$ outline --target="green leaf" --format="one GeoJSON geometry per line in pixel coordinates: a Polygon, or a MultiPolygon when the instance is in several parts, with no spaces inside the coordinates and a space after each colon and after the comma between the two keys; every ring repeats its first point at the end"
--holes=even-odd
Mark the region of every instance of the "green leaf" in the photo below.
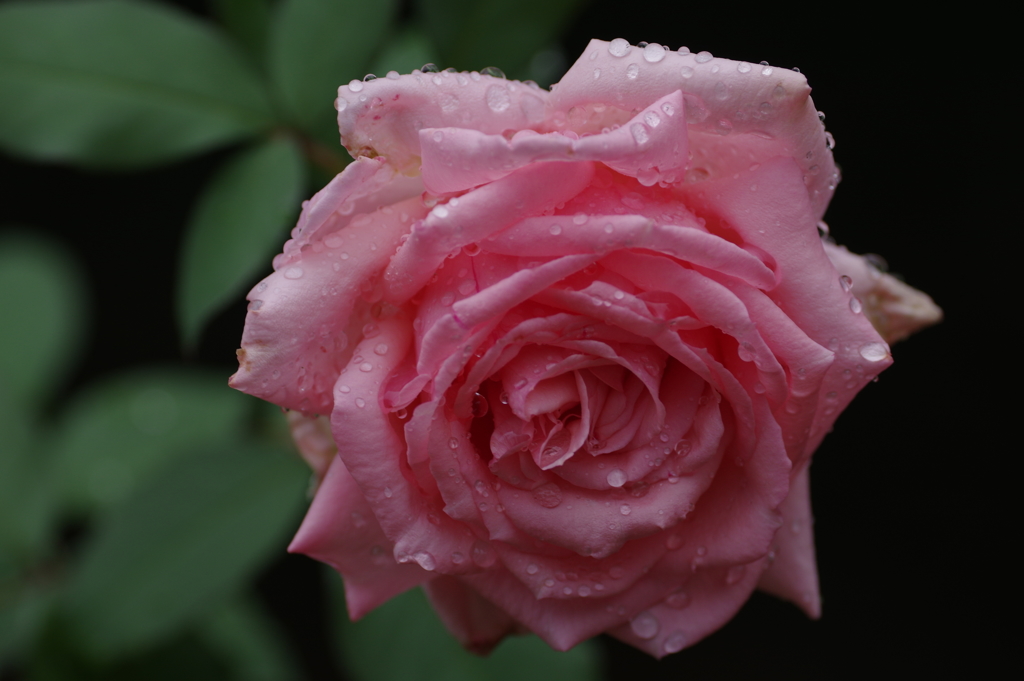
{"type": "Polygon", "coordinates": [[[332,573],[336,617],[339,624],[342,662],[357,681],[374,681],[378,679],[401,679],[405,681],[432,681],[439,678],[448,681],[521,681],[525,679],[568,681],[592,681],[599,678],[598,652],[595,645],[588,641],[564,653],[554,651],[536,636],[510,637],[498,646],[488,658],[481,658],[467,652],[450,636],[433,611],[421,589],[413,589],[385,603],[356,623],[348,622],[340,580],[332,573]]]}
{"type": "Polygon", "coordinates": [[[14,399],[0,382],[0,601],[3,600],[3,584],[6,580],[15,579],[46,552],[49,531],[56,509],[52,485],[37,449],[30,417],[25,405],[14,399]]]}
{"type": "Polygon", "coordinates": [[[131,373],[115,377],[86,389],[75,397],[59,423],[52,459],[52,473],[67,504],[79,509],[104,508],[118,502],[151,477],[169,458],[218,444],[227,446],[240,439],[253,399],[229,388],[223,375],[175,368],[131,373]]]}
{"type": "Polygon", "coordinates": [[[534,54],[551,43],[581,5],[583,0],[490,0],[484,3],[473,0],[417,0],[419,14],[435,44],[440,50],[443,63],[438,65],[465,70],[496,66],[512,77],[525,77],[529,63],[534,54]]]}
{"type": "Polygon", "coordinates": [[[281,137],[242,151],[224,166],[204,192],[189,223],[185,237],[177,296],[178,316],[185,346],[191,349],[197,343],[204,324],[227,304],[243,293],[254,277],[264,270],[269,270],[272,255],[280,248],[297,211],[305,180],[305,167],[301,152],[292,140],[281,137]]]}
{"type": "Polygon", "coordinates": [[[294,122],[307,132],[334,149],[339,143],[334,105],[338,88],[354,78],[362,78],[391,22],[398,3],[394,0],[281,0],[272,26],[270,42],[270,72],[277,94],[294,122]]]}
{"type": "Polygon", "coordinates": [[[372,65],[371,72],[380,77],[393,70],[401,74],[406,74],[428,63],[436,63],[439,58],[436,51],[429,38],[418,26],[410,26],[399,33],[384,46],[382,51],[372,65]]]}
{"type": "Polygon", "coordinates": [[[174,460],[161,473],[108,515],[84,553],[81,565],[69,584],[65,613],[86,649],[99,658],[126,654],[167,637],[221,604],[226,596],[238,591],[270,555],[284,550],[285,533],[294,528],[308,478],[307,469],[294,457],[277,450],[249,444],[217,449],[174,460]]]}
{"type": "Polygon", "coordinates": [[[23,655],[30,649],[41,632],[47,616],[54,600],[54,593],[50,588],[27,584],[19,584],[16,588],[0,587],[0,667],[23,655]]]}
{"type": "MultiPolygon", "coordinates": [[[[83,278],[76,264],[65,251],[48,240],[26,231],[0,234],[0,318],[3,328],[0,338],[0,381],[13,398],[35,406],[64,374],[85,344],[84,331],[85,310],[83,278]]],[[[0,116],[8,105],[6,101],[0,108],[0,116]]]]}
{"type": "Polygon", "coordinates": [[[201,638],[209,648],[219,653],[233,671],[232,678],[238,681],[292,681],[301,677],[276,626],[255,600],[239,598],[212,613],[200,624],[199,633],[201,638]]]}
{"type": "Polygon", "coordinates": [[[227,30],[250,55],[256,64],[262,64],[265,57],[271,12],[269,0],[213,0],[213,8],[227,30]]]}
{"type": "Polygon", "coordinates": [[[0,149],[38,160],[63,161],[98,167],[138,167],[168,161],[256,134],[272,125],[272,115],[262,82],[233,45],[212,26],[166,6],[121,0],[81,0],[58,2],[9,2],[0,8],[0,149]]]}

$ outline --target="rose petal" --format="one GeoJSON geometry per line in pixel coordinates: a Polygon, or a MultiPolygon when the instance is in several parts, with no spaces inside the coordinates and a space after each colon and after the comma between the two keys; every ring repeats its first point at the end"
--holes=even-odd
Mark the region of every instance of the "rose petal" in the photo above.
{"type": "Polygon", "coordinates": [[[851,294],[863,304],[863,312],[885,341],[890,344],[903,339],[921,329],[941,321],[942,311],[929,296],[894,277],[878,269],[866,258],[853,254],[844,247],[823,241],[826,254],[841,276],[850,277],[851,294]]]}
{"type": "Polygon", "coordinates": [[[517,169],[533,163],[560,161],[599,161],[625,175],[639,177],[648,186],[658,181],[671,182],[681,179],[687,160],[687,134],[681,93],[677,91],[657,100],[620,128],[581,138],[568,137],[559,133],[539,134],[523,130],[510,140],[499,134],[486,134],[477,130],[454,128],[426,128],[420,131],[423,180],[428,189],[438,194],[462,191],[506,176],[517,169]]]}
{"type": "Polygon", "coordinates": [[[370,506],[342,461],[336,457],[332,462],[299,530],[289,547],[289,552],[305,554],[330,565],[344,577],[347,607],[351,618],[356,620],[391,598],[429,579],[432,575],[414,564],[398,564],[392,556],[393,544],[384,534],[370,506]]]}
{"type": "Polygon", "coordinates": [[[461,127],[497,135],[506,130],[526,129],[544,124],[546,103],[550,94],[536,86],[474,73],[415,73],[395,79],[381,78],[369,82],[355,81],[339,88],[336,104],[342,143],[354,157],[383,155],[396,170],[416,169],[420,156],[419,131],[425,128],[461,127]]]}
{"type": "Polygon", "coordinates": [[[232,387],[287,408],[309,413],[330,414],[332,407],[332,387],[349,356],[350,315],[362,299],[362,285],[384,268],[408,228],[408,216],[421,209],[418,199],[410,199],[394,206],[361,216],[344,229],[325,238],[323,248],[310,250],[273,273],[250,291],[248,298],[251,302],[242,339],[242,348],[238,351],[239,371],[228,381],[232,387]]]}
{"type": "Polygon", "coordinates": [[[690,145],[694,158],[691,167],[698,167],[712,178],[729,177],[755,163],[764,163],[776,156],[799,159],[801,173],[809,178],[804,192],[811,200],[814,219],[821,219],[839,178],[805,78],[800,72],[757,65],[745,70],[742,63],[719,58],[699,62],[696,55],[670,52],[653,64],[642,57],[640,48],[630,47],[624,56],[611,55],[608,42],[593,39],[576,63],[567,72],[550,96],[549,105],[554,112],[563,112],[571,123],[573,108],[584,109],[588,104],[601,103],[627,112],[642,107],[674,91],[682,90],[686,102],[690,145]]]}
{"type": "Polygon", "coordinates": [[[709,228],[734,230],[748,243],[773,255],[778,284],[770,293],[778,307],[812,340],[835,353],[835,358],[814,394],[818,404],[801,456],[807,456],[816,449],[840,412],[860,389],[892,363],[888,348],[855,305],[851,306],[852,296],[844,290],[838,274],[827,257],[817,233],[814,212],[805,191],[800,170],[792,159],[779,157],[734,180],[703,183],[700,189],[683,187],[690,203],[709,219],[709,228]]]}
{"type": "Polygon", "coordinates": [[[821,604],[815,556],[813,529],[813,517],[811,512],[809,488],[809,467],[805,466],[796,476],[791,484],[790,492],[780,508],[784,521],[775,538],[774,559],[760,578],[757,588],[797,604],[811,619],[819,619],[821,612],[821,604]]]}
{"type": "Polygon", "coordinates": [[[591,178],[594,169],[587,163],[568,164],[539,164],[522,169],[502,179],[470,192],[447,204],[435,207],[425,220],[414,225],[409,238],[390,264],[385,275],[385,296],[391,301],[404,302],[425,285],[447,256],[457,249],[482,240],[487,236],[529,216],[548,211],[579,193],[591,178]]]}
{"type": "Polygon", "coordinates": [[[733,617],[750,596],[762,571],[762,561],[747,565],[739,565],[731,568],[701,569],[663,601],[648,608],[624,624],[608,631],[609,634],[660,659],[692,645],[720,628],[733,617]]]}
{"type": "Polygon", "coordinates": [[[340,376],[336,387],[332,424],[341,457],[379,521],[386,536],[395,543],[394,556],[400,562],[416,561],[424,570],[454,573],[467,568],[461,567],[456,554],[469,555],[473,539],[462,527],[442,512],[439,499],[426,498],[402,468],[406,446],[381,407],[380,385],[410,348],[409,320],[400,315],[379,321],[380,334],[364,341],[355,349],[354,359],[340,376]],[[382,343],[389,349],[385,355],[374,354],[373,348],[382,343]]]}
{"type": "Polygon", "coordinates": [[[424,585],[424,589],[431,604],[451,634],[466,648],[472,652],[482,655],[489,653],[504,637],[516,630],[516,623],[508,614],[482,597],[478,593],[453,577],[439,576],[424,585]]]}

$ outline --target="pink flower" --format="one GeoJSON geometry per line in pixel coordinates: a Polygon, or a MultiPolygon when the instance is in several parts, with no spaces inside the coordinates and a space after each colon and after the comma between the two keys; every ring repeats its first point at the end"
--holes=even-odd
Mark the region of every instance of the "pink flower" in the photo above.
{"type": "Polygon", "coordinates": [[[509,632],[529,629],[560,650],[604,631],[658,657],[689,646],[728,622],[757,586],[795,602],[814,618],[820,612],[806,475],[811,454],[855,393],[891,363],[890,351],[831,262],[816,228],[838,180],[829,141],[799,72],[596,39],[553,91],[475,73],[415,73],[344,85],[337,101],[342,140],[357,160],[308,202],[271,275],[253,290],[233,386],[292,410],[295,439],[322,481],[292,548],[329,563],[344,575],[349,613],[356,619],[400,592],[421,584],[446,625],[465,646],[485,652],[509,632]]]}

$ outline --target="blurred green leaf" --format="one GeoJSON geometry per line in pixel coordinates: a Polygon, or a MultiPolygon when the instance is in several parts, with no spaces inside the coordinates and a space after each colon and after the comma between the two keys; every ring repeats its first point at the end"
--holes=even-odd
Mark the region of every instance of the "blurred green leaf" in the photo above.
{"type": "Polygon", "coordinates": [[[210,649],[219,653],[233,671],[232,678],[238,681],[292,681],[301,677],[274,623],[262,609],[256,601],[239,598],[210,614],[200,625],[200,637],[210,649]]]}
{"type": "Polygon", "coordinates": [[[257,64],[262,64],[265,57],[271,12],[269,0],[213,0],[213,8],[227,30],[250,55],[257,64]]]}
{"type": "Polygon", "coordinates": [[[56,160],[103,167],[137,167],[167,161],[255,134],[274,123],[262,82],[236,49],[214,27],[167,6],[121,0],[75,0],[59,2],[8,2],[0,8],[0,148],[38,160],[56,160]]]}
{"type": "Polygon", "coordinates": [[[592,681],[599,678],[598,652],[595,645],[588,641],[565,653],[554,651],[536,636],[510,637],[498,646],[489,657],[481,658],[465,651],[447,631],[434,613],[421,589],[413,589],[385,603],[356,623],[348,621],[340,580],[332,573],[336,617],[339,624],[342,662],[357,681],[375,681],[379,679],[401,679],[405,681],[521,681],[528,678],[537,681],[592,681]]]}
{"type": "Polygon", "coordinates": [[[283,243],[287,228],[293,222],[304,187],[305,164],[300,150],[291,139],[275,138],[256,147],[242,151],[223,167],[202,195],[187,228],[177,295],[178,316],[185,346],[191,349],[197,343],[204,324],[227,304],[237,297],[260,271],[269,270],[271,257],[283,243]]]}
{"type": "Polygon", "coordinates": [[[270,555],[284,550],[285,533],[294,527],[309,473],[297,458],[277,450],[251,444],[238,444],[171,461],[156,477],[108,515],[85,550],[83,560],[69,584],[66,613],[86,649],[99,658],[125,654],[167,637],[222,603],[226,595],[237,592],[270,555]]]}
{"type": "Polygon", "coordinates": [[[53,493],[47,477],[43,459],[39,455],[31,430],[31,420],[24,404],[14,399],[0,383],[0,593],[5,581],[15,579],[45,552],[46,542],[56,508],[53,493]]]}
{"type": "Polygon", "coordinates": [[[475,0],[417,0],[419,14],[435,44],[441,52],[441,67],[452,67],[465,70],[496,66],[512,77],[525,78],[531,60],[538,51],[548,46],[572,17],[583,0],[490,0],[486,2],[475,0]]]}
{"type": "Polygon", "coordinates": [[[167,459],[198,449],[219,445],[229,446],[241,438],[252,399],[229,388],[223,375],[176,368],[135,372],[115,377],[88,388],[76,396],[62,417],[57,430],[52,460],[53,475],[67,504],[79,509],[108,507],[125,497],[151,477],[167,459]]]}
{"type": "MultiPolygon", "coordinates": [[[[60,248],[48,240],[27,232],[9,232],[0,235],[0,365],[0,381],[13,398],[35,407],[76,359],[85,342],[84,335],[85,306],[83,278],[75,262],[60,248]]],[[[10,105],[4,100],[0,113],[10,105]]]]}
{"type": "Polygon", "coordinates": [[[23,655],[31,648],[42,629],[54,599],[53,589],[34,585],[22,584],[15,588],[5,585],[0,585],[0,667],[23,655]]]}
{"type": "Polygon", "coordinates": [[[271,27],[270,48],[270,73],[278,95],[294,122],[304,130],[332,148],[338,145],[336,114],[333,104],[337,97],[337,88],[355,78],[363,78],[391,22],[398,4],[395,0],[281,0],[271,27]]]}
{"type": "Polygon", "coordinates": [[[386,43],[371,67],[371,72],[380,77],[385,76],[389,71],[394,70],[401,74],[406,74],[428,63],[437,63],[439,57],[429,38],[417,24],[407,27],[386,43]]]}

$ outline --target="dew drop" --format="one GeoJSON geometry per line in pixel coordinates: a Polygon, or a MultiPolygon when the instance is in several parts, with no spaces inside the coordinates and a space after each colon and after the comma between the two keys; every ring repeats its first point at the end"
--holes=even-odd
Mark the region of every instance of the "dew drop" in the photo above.
{"type": "Polygon", "coordinates": [[[561,226],[557,224],[554,224],[549,227],[549,233],[556,236],[561,234],[562,230],[561,226]]]}
{"type": "Polygon", "coordinates": [[[646,126],[640,123],[633,123],[630,127],[630,131],[635,140],[638,145],[642,145],[649,141],[649,135],[646,126]]]}
{"type": "Polygon", "coordinates": [[[662,104],[662,110],[666,115],[670,117],[675,114],[675,107],[670,103],[666,102],[662,104]]]}
{"type": "Polygon", "coordinates": [[[691,603],[691,597],[684,591],[681,590],[674,592],[667,597],[665,601],[666,605],[675,609],[684,609],[691,603]]]}
{"type": "Polygon", "coordinates": [[[459,441],[457,438],[453,437],[451,438],[450,438],[448,443],[451,450],[457,450],[459,446],[459,441]]]}
{"type": "Polygon", "coordinates": [[[616,468],[608,473],[607,480],[609,486],[616,488],[622,487],[627,480],[627,475],[623,470],[616,468]]]}
{"type": "Polygon", "coordinates": [[[511,98],[509,93],[505,86],[495,84],[490,86],[486,92],[485,98],[489,108],[496,113],[500,113],[506,111],[511,105],[511,98]]]}
{"type": "Polygon", "coordinates": [[[655,43],[651,43],[643,48],[643,56],[645,60],[650,63],[656,63],[663,60],[667,51],[662,45],[655,43]]]}
{"type": "Polygon", "coordinates": [[[454,552],[451,556],[451,560],[453,564],[458,565],[462,564],[464,561],[464,555],[460,552],[454,552]]]}
{"type": "Polygon", "coordinates": [[[631,512],[631,507],[627,504],[622,504],[620,507],[620,514],[624,516],[628,516],[631,512]]]}
{"type": "Polygon", "coordinates": [[[390,487],[386,486],[383,491],[385,498],[392,498],[393,494],[393,492],[390,487]]]}
{"type": "Polygon", "coordinates": [[[649,640],[655,637],[659,631],[660,625],[656,617],[649,612],[646,611],[641,613],[631,621],[630,626],[634,634],[640,638],[645,640],[649,640]]]}
{"type": "Polygon", "coordinates": [[[595,68],[593,72],[593,76],[595,80],[599,79],[601,75],[601,69],[599,68],[595,68]]]}
{"type": "Polygon", "coordinates": [[[350,81],[349,86],[350,91],[357,93],[364,89],[364,83],[360,80],[354,79],[350,81]]]}
{"type": "Polygon", "coordinates": [[[506,75],[500,68],[492,66],[488,66],[480,70],[480,74],[483,75],[490,76],[495,78],[506,79],[506,75]]]}
{"type": "Polygon", "coordinates": [[[695,61],[702,64],[707,62],[711,60],[713,56],[710,52],[706,51],[702,51],[697,53],[695,57],[695,61]]]}
{"type": "Polygon", "coordinates": [[[609,43],[608,50],[611,55],[615,57],[624,57],[629,51],[631,46],[627,40],[620,38],[616,38],[609,43]]]}
{"type": "Polygon", "coordinates": [[[626,77],[631,80],[635,80],[638,76],[639,72],[639,68],[636,63],[632,63],[627,66],[626,73],[626,77]]]}
{"type": "Polygon", "coordinates": [[[683,633],[678,631],[673,633],[664,641],[663,646],[665,653],[670,654],[677,653],[686,647],[686,639],[683,633]]]}
{"type": "Polygon", "coordinates": [[[874,362],[885,360],[889,355],[888,347],[883,343],[873,342],[862,345],[859,350],[860,355],[866,360],[874,362]]]}
{"type": "Polygon", "coordinates": [[[536,564],[530,563],[526,569],[527,574],[532,575],[536,574],[540,570],[536,564]]]}
{"type": "Polygon", "coordinates": [[[661,122],[661,117],[654,111],[649,111],[644,114],[644,120],[647,125],[655,129],[661,122]]]}
{"type": "Polygon", "coordinates": [[[373,365],[369,362],[363,362],[359,367],[360,371],[364,372],[369,372],[373,370],[373,365]]]}
{"type": "Polygon", "coordinates": [[[770,66],[764,66],[761,71],[761,75],[764,76],[771,76],[773,72],[773,68],[770,66]]]}
{"type": "Polygon", "coordinates": [[[298,279],[302,277],[304,273],[303,269],[300,267],[294,266],[286,269],[283,276],[287,279],[293,280],[298,279]]]}
{"type": "Polygon", "coordinates": [[[840,283],[843,291],[850,291],[852,286],[852,280],[849,276],[845,275],[840,275],[840,283]]]}
{"type": "Polygon", "coordinates": [[[554,483],[548,482],[532,490],[532,498],[542,507],[551,509],[560,505],[562,500],[562,492],[560,487],[554,483]]]}
{"type": "Polygon", "coordinates": [[[358,408],[364,408],[366,403],[364,399],[362,398],[355,398],[355,403],[358,408]]]}
{"type": "Polygon", "coordinates": [[[851,297],[849,304],[851,311],[855,313],[860,313],[862,310],[862,305],[860,301],[855,297],[851,297]]]}
{"type": "Polygon", "coordinates": [[[493,547],[488,543],[482,540],[478,540],[473,543],[471,552],[472,560],[477,566],[485,568],[493,566],[497,561],[497,554],[493,547]]]}

